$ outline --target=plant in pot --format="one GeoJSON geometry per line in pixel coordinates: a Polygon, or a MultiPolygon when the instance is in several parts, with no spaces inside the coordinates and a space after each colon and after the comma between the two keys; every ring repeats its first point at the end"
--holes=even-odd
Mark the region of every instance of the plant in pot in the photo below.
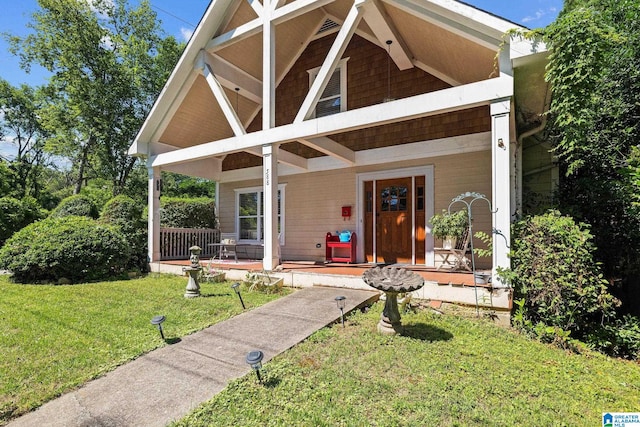
{"type": "Polygon", "coordinates": [[[452,213],[443,210],[442,214],[436,214],[429,220],[432,225],[432,235],[437,239],[441,239],[443,243],[442,247],[448,250],[456,246],[457,239],[461,238],[468,226],[467,212],[462,210],[452,213]]]}

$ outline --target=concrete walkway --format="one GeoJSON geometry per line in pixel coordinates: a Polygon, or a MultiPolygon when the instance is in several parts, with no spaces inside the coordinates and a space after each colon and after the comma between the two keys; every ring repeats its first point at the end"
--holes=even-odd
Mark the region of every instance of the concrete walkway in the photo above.
{"type": "MultiPolygon", "coordinates": [[[[263,363],[300,342],[317,330],[340,319],[340,313],[336,306],[335,296],[346,295],[345,313],[378,298],[378,292],[342,288],[312,287],[303,289],[186,337],[176,344],[165,346],[124,365],[75,391],[66,394],[11,422],[8,426],[56,426],[65,427],[84,426],[165,426],[171,421],[180,419],[190,411],[222,390],[231,380],[247,374],[251,369],[245,362],[246,354],[253,350],[261,350],[265,357],[263,363]]],[[[169,329],[170,318],[164,328],[169,329]]]]}

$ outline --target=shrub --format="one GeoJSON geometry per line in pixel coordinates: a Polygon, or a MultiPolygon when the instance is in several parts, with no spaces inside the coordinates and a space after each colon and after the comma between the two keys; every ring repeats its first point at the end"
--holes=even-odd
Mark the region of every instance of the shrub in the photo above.
{"type": "Polygon", "coordinates": [[[616,319],[596,329],[587,336],[586,342],[595,349],[611,356],[625,358],[635,360],[640,359],[640,318],[632,315],[626,315],[621,319],[616,319]]]}
{"type": "Polygon", "coordinates": [[[17,231],[29,224],[45,216],[44,212],[33,198],[26,198],[22,201],[11,197],[0,198],[0,246],[2,246],[7,239],[17,231]]]}
{"type": "Polygon", "coordinates": [[[515,224],[511,252],[511,269],[500,273],[514,286],[514,297],[519,309],[514,315],[514,325],[537,335],[543,330],[546,335],[551,331],[556,331],[552,335],[564,342],[570,332],[574,338],[582,338],[606,318],[614,316],[614,308],[617,302],[607,291],[607,282],[603,279],[599,264],[595,262],[592,255],[595,251],[590,232],[585,224],[576,224],[572,218],[563,216],[558,211],[551,211],[543,215],[529,217],[515,224]]]}
{"type": "Polygon", "coordinates": [[[119,275],[125,271],[130,253],[129,245],[116,227],[102,224],[87,217],[70,216],[61,218],[49,218],[29,225],[13,235],[0,250],[0,267],[12,272],[14,281],[22,283],[56,282],[63,278],[73,283],[108,279],[119,275]]]}
{"type": "Polygon", "coordinates": [[[131,248],[131,257],[129,261],[129,267],[143,271],[147,271],[147,225],[143,218],[143,205],[137,203],[130,197],[123,195],[119,195],[109,200],[105,205],[101,213],[100,218],[101,223],[108,224],[119,227],[126,240],[128,241],[131,248]]]}
{"type": "Polygon", "coordinates": [[[72,195],[62,200],[58,206],[50,213],[50,218],[59,218],[69,216],[84,216],[95,219],[99,218],[99,210],[91,198],[85,195],[72,195]]]}
{"type": "Polygon", "coordinates": [[[215,228],[216,224],[215,207],[214,199],[204,198],[162,198],[161,203],[162,208],[160,212],[162,226],[167,227],[202,228],[215,228]]]}
{"type": "Polygon", "coordinates": [[[136,229],[144,225],[142,218],[143,206],[137,203],[130,197],[124,195],[120,195],[108,200],[101,212],[100,217],[100,221],[107,223],[120,226],[124,230],[128,231],[132,229],[136,229]]]}

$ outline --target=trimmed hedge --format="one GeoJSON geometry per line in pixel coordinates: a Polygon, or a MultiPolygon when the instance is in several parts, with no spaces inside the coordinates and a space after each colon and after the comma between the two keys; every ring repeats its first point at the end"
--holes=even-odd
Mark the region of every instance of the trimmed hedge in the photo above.
{"type": "Polygon", "coordinates": [[[85,195],[79,194],[70,196],[62,200],[59,204],[50,214],[50,218],[57,218],[69,216],[84,216],[95,219],[99,218],[99,211],[96,205],[91,198],[85,195]]]}
{"type": "Polygon", "coordinates": [[[129,243],[131,248],[131,256],[129,262],[129,268],[147,272],[148,267],[147,260],[147,224],[143,217],[143,205],[134,201],[132,198],[125,195],[118,195],[107,202],[102,210],[99,221],[104,224],[108,224],[119,227],[121,231],[129,243]]]}
{"type": "Polygon", "coordinates": [[[105,225],[87,217],[70,216],[61,218],[49,218],[29,225],[13,235],[0,250],[0,268],[6,269],[13,273],[13,280],[19,283],[60,283],[67,282],[74,283],[103,280],[119,277],[126,269],[130,255],[130,246],[118,228],[110,225],[105,225]]]}
{"type": "Polygon", "coordinates": [[[216,224],[215,205],[215,200],[208,198],[163,198],[161,200],[160,220],[162,227],[199,228],[215,228],[216,224]]]}

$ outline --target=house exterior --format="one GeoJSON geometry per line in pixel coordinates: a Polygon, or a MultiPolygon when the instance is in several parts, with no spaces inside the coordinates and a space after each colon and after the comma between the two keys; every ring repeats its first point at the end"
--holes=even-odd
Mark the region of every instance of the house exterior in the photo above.
{"type": "MultiPolygon", "coordinates": [[[[149,257],[159,261],[160,172],[164,170],[216,180],[218,211],[221,231],[235,234],[240,242],[263,246],[263,268],[273,270],[281,260],[325,260],[325,233],[347,230],[357,233],[356,261],[436,266],[438,257],[428,218],[450,207],[453,197],[467,193],[487,196],[472,206],[474,230],[493,235],[493,259],[481,260],[479,266],[494,269],[509,266],[510,224],[521,207],[523,185],[550,190],[555,176],[548,155],[536,139],[542,128],[548,89],[543,78],[546,57],[545,46],[505,34],[518,25],[454,0],[264,0],[213,0],[132,146],[129,154],[146,156],[149,175],[149,257]],[[523,172],[523,162],[532,170],[523,172]]],[[[461,203],[453,204],[453,211],[466,207],[461,203]]],[[[494,276],[494,286],[504,286],[494,276]]]]}

